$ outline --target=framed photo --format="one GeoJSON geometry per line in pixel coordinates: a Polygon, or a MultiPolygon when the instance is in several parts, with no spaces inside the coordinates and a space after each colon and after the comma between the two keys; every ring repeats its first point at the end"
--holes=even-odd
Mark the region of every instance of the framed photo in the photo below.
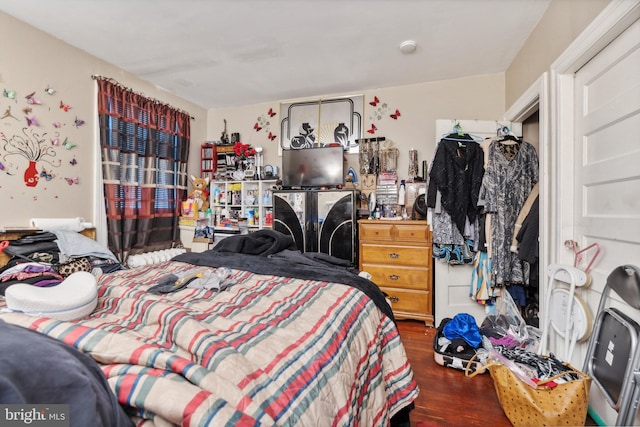
{"type": "Polygon", "coordinates": [[[280,133],[281,137],[280,144],[280,150],[297,149],[324,146],[337,143],[343,146],[344,150],[350,153],[357,153],[359,149],[357,141],[362,137],[362,119],[364,108],[364,95],[357,96],[297,102],[293,103],[281,104],[280,109],[282,119],[280,133]]]}

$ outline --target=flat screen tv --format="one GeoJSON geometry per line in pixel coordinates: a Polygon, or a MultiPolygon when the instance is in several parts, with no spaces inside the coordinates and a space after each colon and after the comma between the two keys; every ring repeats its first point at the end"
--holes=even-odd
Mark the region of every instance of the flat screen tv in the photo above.
{"type": "Polygon", "coordinates": [[[286,188],[300,188],[333,187],[344,185],[344,148],[341,146],[326,146],[312,148],[284,150],[282,154],[282,185],[286,188]]]}

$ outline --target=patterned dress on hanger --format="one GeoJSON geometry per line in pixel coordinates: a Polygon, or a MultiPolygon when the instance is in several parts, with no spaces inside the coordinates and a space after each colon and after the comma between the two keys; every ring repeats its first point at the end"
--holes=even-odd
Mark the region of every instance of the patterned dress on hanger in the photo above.
{"type": "Polygon", "coordinates": [[[488,161],[480,192],[480,201],[484,200],[485,211],[493,213],[491,228],[492,262],[492,281],[494,286],[507,285],[513,283],[526,284],[528,280],[523,263],[510,249],[515,225],[518,215],[533,187],[539,178],[538,156],[534,147],[525,141],[515,144],[504,144],[499,141],[493,141],[489,147],[488,161]]]}

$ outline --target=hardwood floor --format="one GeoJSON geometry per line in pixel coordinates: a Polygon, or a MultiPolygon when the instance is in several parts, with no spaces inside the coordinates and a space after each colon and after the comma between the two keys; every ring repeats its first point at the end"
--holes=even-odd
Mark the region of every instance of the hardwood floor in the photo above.
{"type": "Polygon", "coordinates": [[[419,422],[427,426],[476,426],[511,427],[511,424],[504,414],[497,398],[491,377],[488,373],[478,375],[473,378],[466,377],[463,371],[444,367],[435,362],[433,354],[433,342],[436,329],[425,326],[423,322],[412,320],[399,320],[398,325],[402,341],[420,388],[420,394],[415,402],[415,408],[411,413],[411,427],[417,427],[419,422]]]}

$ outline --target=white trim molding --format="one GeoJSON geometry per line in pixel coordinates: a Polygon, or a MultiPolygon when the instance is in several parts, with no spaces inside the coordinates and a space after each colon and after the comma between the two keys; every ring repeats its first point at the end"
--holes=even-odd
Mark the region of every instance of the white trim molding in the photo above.
{"type": "MultiPolygon", "coordinates": [[[[520,97],[505,113],[505,120],[516,122],[522,122],[537,110],[539,117],[539,165],[540,171],[539,184],[539,217],[540,229],[539,234],[540,238],[539,249],[539,278],[546,277],[547,268],[552,262],[554,256],[552,243],[554,232],[550,227],[554,222],[550,221],[551,211],[550,201],[554,199],[550,196],[555,189],[550,188],[552,182],[550,178],[554,159],[551,155],[554,150],[550,147],[549,128],[549,80],[548,73],[543,73],[520,97]]],[[[544,296],[547,291],[547,283],[541,279],[539,294],[539,314],[542,316],[546,309],[544,296]]],[[[540,318],[542,325],[545,318],[540,318]]]]}

